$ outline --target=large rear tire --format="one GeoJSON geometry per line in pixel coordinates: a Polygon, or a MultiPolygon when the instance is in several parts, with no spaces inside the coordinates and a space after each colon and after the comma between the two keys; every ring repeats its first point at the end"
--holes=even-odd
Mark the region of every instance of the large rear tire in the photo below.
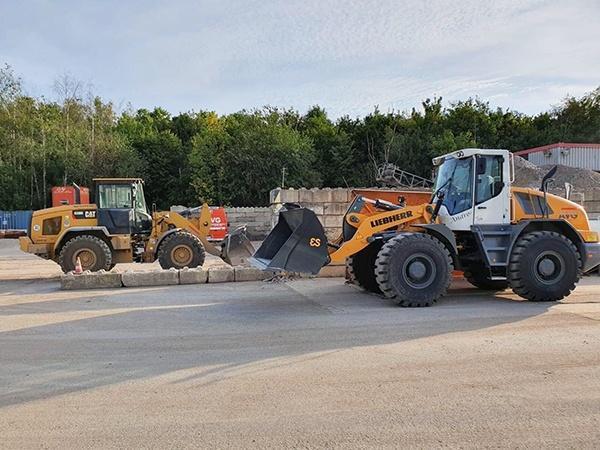
{"type": "Polygon", "coordinates": [[[582,265],[580,255],[574,244],[565,236],[556,232],[544,231],[537,231],[526,234],[518,239],[513,249],[510,259],[508,276],[511,287],[516,294],[530,301],[556,301],[568,296],[575,287],[579,279],[582,265]]]}
{"type": "Polygon", "coordinates": [[[482,273],[483,270],[472,267],[467,267],[464,272],[464,276],[467,281],[474,286],[478,288],[483,290],[494,291],[501,291],[506,289],[510,286],[508,280],[491,280],[487,275],[482,273]]]}
{"type": "Polygon", "coordinates": [[[160,264],[163,269],[175,268],[180,269],[185,267],[194,268],[203,265],[205,258],[205,250],[202,243],[199,238],[185,231],[177,231],[166,237],[160,245],[158,252],[158,259],[160,264]]]}
{"type": "Polygon", "coordinates": [[[378,253],[383,245],[383,241],[378,240],[371,243],[361,251],[346,260],[346,265],[350,281],[356,285],[370,292],[381,294],[381,291],[377,282],[375,271],[375,266],[378,253]]]}
{"type": "Polygon", "coordinates": [[[92,235],[80,235],[72,238],[65,243],[59,253],[59,264],[64,273],[74,271],[79,257],[83,270],[97,271],[102,270],[110,270],[112,263],[112,251],[106,242],[100,238],[92,235]]]}
{"type": "Polygon", "coordinates": [[[399,305],[405,307],[419,307],[430,306],[446,293],[452,278],[453,264],[447,248],[436,238],[423,233],[401,233],[385,243],[379,252],[376,262],[376,277],[379,287],[384,295],[389,298],[394,298],[399,305]]]}

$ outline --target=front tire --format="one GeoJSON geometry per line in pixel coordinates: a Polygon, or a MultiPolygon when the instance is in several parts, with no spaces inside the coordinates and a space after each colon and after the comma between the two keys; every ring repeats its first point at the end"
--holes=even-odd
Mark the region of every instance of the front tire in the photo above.
{"type": "Polygon", "coordinates": [[[378,253],[382,247],[383,243],[380,239],[371,243],[363,249],[347,259],[346,265],[349,276],[349,280],[354,284],[372,293],[381,294],[381,291],[377,282],[375,271],[375,266],[378,253]]]}
{"type": "Polygon", "coordinates": [[[557,301],[569,295],[574,288],[579,279],[582,264],[580,255],[574,244],[565,236],[556,232],[544,231],[538,231],[525,234],[517,240],[510,258],[508,278],[511,287],[516,294],[530,301],[557,301]]]}
{"type": "Polygon", "coordinates": [[[205,258],[205,250],[199,238],[187,232],[181,231],[177,231],[166,237],[160,245],[158,252],[158,259],[160,264],[163,269],[167,269],[172,268],[181,269],[185,267],[194,268],[203,265],[205,258]]]}
{"type": "Polygon", "coordinates": [[[419,307],[430,306],[446,293],[452,278],[453,264],[447,248],[436,238],[423,233],[401,233],[385,243],[379,252],[376,262],[376,279],[383,294],[389,298],[394,298],[399,305],[405,307],[419,307]]]}
{"type": "Polygon", "coordinates": [[[101,270],[110,270],[112,263],[112,251],[105,241],[93,235],[80,235],[72,238],[66,242],[60,251],[59,256],[59,263],[63,271],[67,273],[75,270],[78,257],[84,270],[89,270],[93,272],[101,270]]]}

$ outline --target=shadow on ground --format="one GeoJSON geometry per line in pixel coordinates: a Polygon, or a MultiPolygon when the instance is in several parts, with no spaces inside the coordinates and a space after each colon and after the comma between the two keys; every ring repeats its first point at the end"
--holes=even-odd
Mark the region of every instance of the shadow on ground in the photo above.
{"type": "Polygon", "coordinates": [[[297,280],[289,283],[239,283],[64,293],[52,282],[2,284],[0,293],[0,340],[0,407],[8,406],[113,384],[153,377],[185,369],[195,369],[194,375],[185,375],[179,382],[194,380],[200,385],[232,376],[238,368],[261,370],[261,364],[294,364],[292,357],[320,358],[320,352],[334,352],[354,347],[398,343],[426,337],[486,328],[527,319],[545,313],[550,305],[518,301],[512,294],[486,295],[461,285],[439,304],[431,308],[405,309],[396,307],[388,300],[362,292],[338,279],[297,280]]]}

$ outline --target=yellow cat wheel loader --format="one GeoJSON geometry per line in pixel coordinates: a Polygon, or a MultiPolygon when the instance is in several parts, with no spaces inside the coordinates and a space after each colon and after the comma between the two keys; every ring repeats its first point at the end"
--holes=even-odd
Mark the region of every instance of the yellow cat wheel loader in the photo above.
{"type": "Polygon", "coordinates": [[[541,190],[514,187],[514,160],[507,150],[483,149],[464,149],[433,159],[437,174],[433,196],[428,204],[407,207],[400,198],[397,203],[359,196],[354,199],[344,216],[341,237],[329,243],[321,225],[313,212],[293,204],[285,205],[273,230],[250,260],[251,264],[266,270],[280,270],[316,274],[327,263],[346,263],[353,280],[365,289],[394,299],[402,306],[429,306],[445,294],[451,281],[453,270],[462,270],[470,283],[484,290],[502,290],[509,287],[518,295],[531,301],[556,301],[570,294],[582,274],[600,265],[600,246],[598,233],[591,230],[586,213],[581,206],[563,198],[547,193],[547,187],[556,169],[550,171],[543,180],[541,190]]]}
{"type": "Polygon", "coordinates": [[[207,205],[180,213],[169,211],[149,213],[145,202],[142,179],[137,178],[95,178],[95,204],[80,204],[59,206],[36,211],[32,215],[27,236],[20,238],[20,250],[57,262],[65,273],[74,270],[78,259],[85,271],[111,270],[117,263],[158,261],[163,269],[203,266],[206,251],[221,258],[231,265],[243,263],[254,251],[242,228],[236,230],[225,238],[219,248],[207,240],[211,222],[210,209],[207,205]]]}

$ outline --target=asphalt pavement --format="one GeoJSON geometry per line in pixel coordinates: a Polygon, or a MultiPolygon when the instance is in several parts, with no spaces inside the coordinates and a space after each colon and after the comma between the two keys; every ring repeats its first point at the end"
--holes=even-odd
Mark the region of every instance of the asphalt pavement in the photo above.
{"type": "Polygon", "coordinates": [[[493,295],[455,282],[449,295],[432,308],[404,309],[383,298],[365,293],[339,279],[307,279],[277,283],[257,282],[62,292],[57,281],[19,275],[30,271],[32,261],[5,246],[0,246],[0,267],[16,266],[0,283],[0,448],[125,448],[210,447],[214,448],[457,447],[527,447],[597,448],[600,436],[600,280],[587,277],[567,300],[557,303],[528,303],[508,291],[493,295]]]}

